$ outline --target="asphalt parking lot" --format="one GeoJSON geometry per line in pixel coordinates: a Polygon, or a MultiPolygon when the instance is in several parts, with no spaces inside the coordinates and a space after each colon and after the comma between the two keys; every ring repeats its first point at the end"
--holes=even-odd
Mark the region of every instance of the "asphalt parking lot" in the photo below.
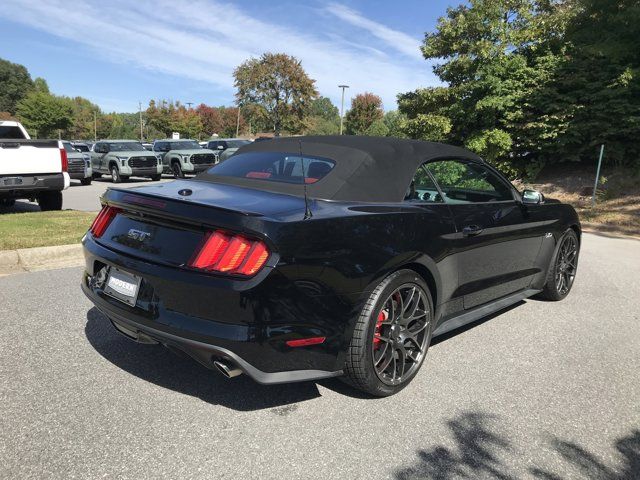
{"type": "MultiPolygon", "coordinates": [[[[81,185],[79,180],[71,180],[71,185],[68,189],[63,191],[63,209],[70,209],[84,211],[96,211],[100,210],[100,197],[108,187],[129,188],[142,185],[156,183],[147,178],[143,178],[133,177],[126,182],[118,184],[113,184],[110,178],[106,175],[101,178],[93,180],[92,184],[85,186],[81,185]]],[[[25,200],[17,200],[13,211],[17,212],[40,211],[39,206],[34,202],[29,202],[25,200]]],[[[173,180],[173,176],[163,175],[161,182],[173,180]]]]}
{"type": "Polygon", "coordinates": [[[621,479],[640,478],[640,303],[638,284],[640,273],[640,241],[615,239],[586,234],[584,238],[577,281],[569,298],[559,303],[528,300],[492,318],[442,338],[431,347],[425,365],[412,384],[396,396],[384,399],[366,398],[337,381],[262,387],[243,377],[230,380],[155,346],[138,345],[114,333],[107,321],[79,291],[80,268],[12,275],[0,279],[0,478],[8,478],[386,478],[466,478],[621,479]]]}

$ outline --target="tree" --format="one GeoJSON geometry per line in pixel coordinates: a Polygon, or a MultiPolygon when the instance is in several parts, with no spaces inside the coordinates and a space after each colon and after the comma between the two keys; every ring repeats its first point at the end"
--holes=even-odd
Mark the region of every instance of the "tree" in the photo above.
{"type": "Polygon", "coordinates": [[[346,133],[352,135],[361,135],[366,134],[367,129],[371,127],[374,122],[383,118],[382,101],[380,97],[366,91],[364,94],[359,94],[351,100],[351,107],[345,116],[346,122],[346,133]]]}
{"type": "Polygon", "coordinates": [[[328,97],[321,97],[316,99],[312,102],[308,118],[306,122],[306,133],[310,135],[335,135],[339,133],[340,118],[338,109],[331,101],[328,97]]]}
{"type": "Polygon", "coordinates": [[[83,97],[76,97],[67,100],[72,110],[72,125],[65,131],[65,137],[72,139],[89,139],[94,137],[94,113],[96,116],[96,121],[103,115],[99,107],[83,97]]]}
{"type": "Polygon", "coordinates": [[[65,130],[73,125],[73,110],[68,99],[66,98],[54,96],[49,93],[34,89],[24,98],[18,103],[16,109],[18,117],[25,127],[37,137],[43,138],[55,135],[57,137],[57,130],[65,130]]]}
{"type": "Polygon", "coordinates": [[[12,63],[4,59],[0,59],[0,112],[7,112],[11,115],[15,114],[17,105],[27,94],[33,87],[33,82],[27,69],[23,65],[12,63]]]}
{"type": "Polygon", "coordinates": [[[421,49],[426,59],[440,61],[433,69],[446,86],[426,88],[399,95],[398,99],[400,111],[407,115],[406,133],[412,137],[442,140],[476,149],[480,153],[490,152],[491,160],[514,176],[526,169],[526,163],[540,159],[538,141],[531,133],[530,123],[532,118],[528,110],[536,94],[549,80],[554,69],[564,54],[566,47],[561,39],[571,15],[569,7],[573,1],[555,2],[544,0],[472,0],[467,4],[447,9],[447,16],[439,19],[436,31],[427,33],[421,49]]]}
{"type": "Polygon", "coordinates": [[[318,95],[314,85],[315,81],[308,76],[302,67],[301,62],[294,57],[284,54],[265,53],[258,59],[249,59],[234,70],[235,86],[237,90],[236,97],[238,104],[255,103],[265,108],[276,136],[284,129],[292,133],[298,132],[303,126],[303,121],[309,110],[311,103],[318,95]]]}
{"type": "Polygon", "coordinates": [[[338,108],[334,105],[328,97],[320,97],[312,101],[311,106],[309,113],[310,115],[315,117],[319,117],[325,120],[332,121],[339,121],[340,120],[338,108]]]}
{"type": "Polygon", "coordinates": [[[406,115],[403,114],[396,110],[392,110],[394,111],[389,111],[384,114],[383,121],[387,129],[387,136],[399,138],[406,138],[407,136],[405,131],[407,120],[406,115]]]}

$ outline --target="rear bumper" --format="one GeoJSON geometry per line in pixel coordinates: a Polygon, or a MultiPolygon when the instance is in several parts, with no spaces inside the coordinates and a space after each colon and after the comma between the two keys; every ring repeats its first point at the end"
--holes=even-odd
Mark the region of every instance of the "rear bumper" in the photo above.
{"type": "MultiPolygon", "coordinates": [[[[342,375],[341,332],[331,332],[327,325],[311,324],[309,318],[305,319],[276,291],[266,295],[262,288],[269,283],[269,278],[253,279],[257,282],[239,291],[238,282],[189,272],[180,272],[173,268],[147,263],[110,250],[98,244],[88,235],[84,241],[86,268],[82,281],[82,291],[113,323],[120,332],[139,341],[151,340],[172,348],[180,349],[208,368],[214,368],[213,361],[222,359],[235,365],[257,382],[267,384],[314,380],[342,375]],[[116,267],[143,278],[138,299],[134,308],[105,295],[96,275],[104,266],[116,267]],[[289,339],[321,335],[328,336],[325,344],[299,348],[288,347],[285,342],[289,339]],[[292,311],[295,318],[287,317],[292,311]]],[[[300,298],[293,298],[293,303],[300,303],[300,298]]],[[[262,272],[268,278],[271,272],[262,272]]],[[[321,298],[318,303],[327,303],[321,298]]]]}
{"type": "Polygon", "coordinates": [[[29,198],[42,192],[51,191],[61,191],[69,187],[70,183],[69,173],[64,172],[53,174],[30,174],[0,175],[0,197],[5,198],[29,198]]]}

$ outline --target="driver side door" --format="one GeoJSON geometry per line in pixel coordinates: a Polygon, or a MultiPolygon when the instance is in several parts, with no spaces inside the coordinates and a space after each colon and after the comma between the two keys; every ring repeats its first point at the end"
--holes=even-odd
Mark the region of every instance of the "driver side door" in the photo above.
{"type": "Polygon", "coordinates": [[[511,184],[483,162],[475,160],[452,159],[427,162],[426,166],[436,183],[444,202],[449,206],[457,231],[449,237],[458,273],[458,289],[452,297],[462,299],[463,308],[467,310],[519,291],[527,289],[536,273],[541,270],[535,264],[545,233],[545,226],[532,221],[511,184]]]}

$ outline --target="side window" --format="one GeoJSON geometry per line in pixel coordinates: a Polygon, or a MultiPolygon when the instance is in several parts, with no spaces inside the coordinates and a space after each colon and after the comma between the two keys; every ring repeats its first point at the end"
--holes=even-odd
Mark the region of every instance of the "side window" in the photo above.
{"type": "Polygon", "coordinates": [[[153,146],[153,151],[157,152],[161,151],[161,142],[155,142],[153,146]]]}
{"type": "Polygon", "coordinates": [[[428,203],[442,203],[443,200],[437,189],[431,177],[428,173],[425,165],[421,165],[417,170],[406,192],[404,200],[405,202],[428,203]]]}
{"type": "Polygon", "coordinates": [[[103,153],[103,144],[99,143],[96,143],[94,146],[94,152],[99,153],[103,153]]]}
{"type": "Polygon", "coordinates": [[[435,179],[443,193],[447,203],[478,203],[513,200],[512,188],[483,164],[458,160],[446,160],[427,163],[427,168],[435,179]]]}

